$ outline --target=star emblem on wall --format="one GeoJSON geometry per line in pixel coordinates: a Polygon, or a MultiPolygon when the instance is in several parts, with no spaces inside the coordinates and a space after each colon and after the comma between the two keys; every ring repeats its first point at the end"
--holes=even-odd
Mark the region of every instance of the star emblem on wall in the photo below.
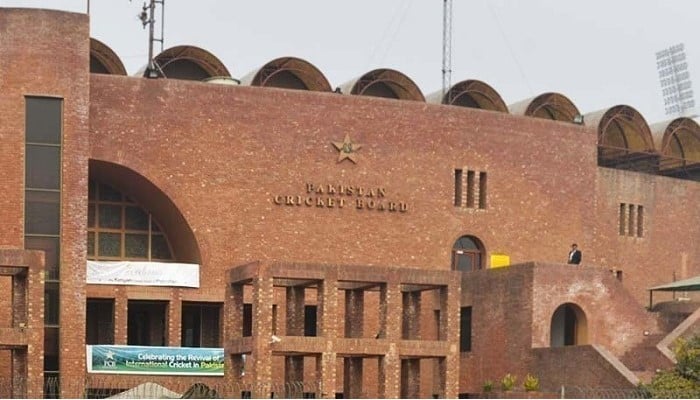
{"type": "Polygon", "coordinates": [[[339,151],[339,156],[337,162],[341,162],[345,159],[348,159],[354,163],[358,163],[356,157],[357,157],[356,152],[361,149],[363,145],[358,143],[353,143],[350,138],[348,134],[346,134],[344,140],[341,142],[332,142],[333,146],[339,151]]]}

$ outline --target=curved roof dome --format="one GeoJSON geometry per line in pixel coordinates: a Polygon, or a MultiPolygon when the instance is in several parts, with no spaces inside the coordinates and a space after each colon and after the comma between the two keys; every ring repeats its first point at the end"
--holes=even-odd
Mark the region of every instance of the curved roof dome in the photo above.
{"type": "Polygon", "coordinates": [[[576,117],[580,115],[579,111],[572,101],[565,96],[561,94],[553,92],[548,92],[532,98],[524,100],[514,104],[509,107],[512,114],[528,116],[558,121],[574,123],[576,117]]]}
{"type": "Polygon", "coordinates": [[[90,73],[96,73],[118,75],[126,75],[126,71],[122,62],[113,50],[103,43],[93,38],[90,38],[90,73]]]}
{"type": "Polygon", "coordinates": [[[663,173],[668,173],[675,169],[687,167],[692,165],[696,166],[700,166],[700,125],[690,118],[682,117],[672,120],[656,124],[651,127],[653,138],[657,149],[661,156],[660,165],[660,171],[663,173]]]}
{"type": "Polygon", "coordinates": [[[354,95],[360,95],[389,98],[402,100],[425,101],[424,96],[418,87],[412,80],[402,73],[391,69],[375,69],[351,81],[344,84],[340,87],[342,93],[348,93],[354,95]]]}
{"type": "Polygon", "coordinates": [[[293,57],[281,57],[267,63],[258,69],[251,72],[241,79],[241,84],[245,85],[267,87],[330,92],[331,88],[330,84],[324,75],[312,64],[302,59],[293,57]]]}
{"type": "Polygon", "coordinates": [[[606,110],[602,110],[586,115],[586,120],[593,126],[597,126],[598,140],[599,165],[647,172],[655,172],[658,168],[658,160],[650,128],[641,114],[632,107],[625,105],[618,105],[606,110]]]}
{"type": "Polygon", "coordinates": [[[454,85],[443,95],[441,90],[428,96],[428,102],[435,103],[481,109],[486,110],[504,112],[508,113],[508,109],[499,93],[486,83],[478,80],[464,80],[454,85]]]}
{"type": "MultiPolygon", "coordinates": [[[[184,45],[182,46],[176,46],[165,50],[156,56],[154,60],[160,71],[165,78],[201,81],[213,77],[231,77],[230,73],[223,63],[215,56],[209,52],[194,46],[184,45]]],[[[142,76],[146,76],[145,69],[142,76]]]]}

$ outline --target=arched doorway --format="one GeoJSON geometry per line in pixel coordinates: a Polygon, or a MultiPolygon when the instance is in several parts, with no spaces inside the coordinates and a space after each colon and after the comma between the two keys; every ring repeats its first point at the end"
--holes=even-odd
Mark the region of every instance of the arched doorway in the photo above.
{"type": "Polygon", "coordinates": [[[550,334],[550,347],[560,347],[587,344],[587,320],[584,312],[579,306],[573,303],[566,303],[559,306],[555,311],[552,316],[550,334]]]}
{"type": "Polygon", "coordinates": [[[452,269],[464,272],[469,272],[481,269],[483,268],[483,246],[477,237],[466,235],[458,239],[453,246],[452,253],[452,269]]]}

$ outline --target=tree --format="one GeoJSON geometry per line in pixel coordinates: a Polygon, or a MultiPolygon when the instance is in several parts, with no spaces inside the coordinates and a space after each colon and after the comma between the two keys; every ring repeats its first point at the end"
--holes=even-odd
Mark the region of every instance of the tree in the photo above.
{"type": "Polygon", "coordinates": [[[680,337],[676,342],[673,349],[677,362],[674,368],[670,370],[658,372],[654,377],[649,385],[642,386],[652,398],[700,398],[700,335],[696,335],[687,340],[680,337]]]}

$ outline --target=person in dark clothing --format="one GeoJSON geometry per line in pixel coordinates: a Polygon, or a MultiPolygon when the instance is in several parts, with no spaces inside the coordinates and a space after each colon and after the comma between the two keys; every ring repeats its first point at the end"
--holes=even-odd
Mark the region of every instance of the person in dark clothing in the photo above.
{"type": "Polygon", "coordinates": [[[580,264],[582,256],[582,252],[578,249],[576,242],[572,245],[571,250],[569,253],[568,260],[568,264],[580,264]]]}

